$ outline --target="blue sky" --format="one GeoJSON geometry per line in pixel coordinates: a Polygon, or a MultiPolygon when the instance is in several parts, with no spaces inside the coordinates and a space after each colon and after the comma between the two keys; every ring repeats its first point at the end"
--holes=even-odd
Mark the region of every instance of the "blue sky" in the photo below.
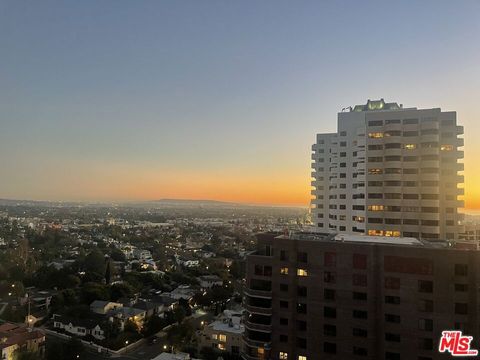
{"type": "Polygon", "coordinates": [[[63,1],[0,1],[0,163],[3,169],[0,181],[0,197],[66,200],[112,200],[178,197],[212,198],[250,202],[307,203],[309,197],[310,147],[316,132],[335,131],[337,113],[342,107],[381,97],[410,106],[437,107],[458,112],[459,121],[465,125],[467,196],[470,182],[472,198],[477,196],[474,186],[480,179],[470,161],[480,154],[480,146],[474,143],[479,130],[477,105],[480,80],[480,1],[404,1],[400,2],[360,1],[63,1]]]}

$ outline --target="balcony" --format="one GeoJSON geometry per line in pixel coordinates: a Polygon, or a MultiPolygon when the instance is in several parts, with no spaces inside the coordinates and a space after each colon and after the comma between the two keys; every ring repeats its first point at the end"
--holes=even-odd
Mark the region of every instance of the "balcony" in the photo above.
{"type": "Polygon", "coordinates": [[[272,315],[272,308],[270,307],[268,308],[253,306],[246,303],[244,305],[246,310],[251,313],[253,313],[263,315],[272,315]]]}
{"type": "Polygon", "coordinates": [[[272,328],[272,325],[267,325],[263,324],[253,323],[247,320],[244,324],[246,328],[251,330],[267,332],[271,332],[272,328]]]}
{"type": "Polygon", "coordinates": [[[244,292],[247,296],[256,297],[270,298],[271,300],[272,295],[272,291],[270,290],[258,290],[250,288],[246,288],[245,287],[244,292]]]}

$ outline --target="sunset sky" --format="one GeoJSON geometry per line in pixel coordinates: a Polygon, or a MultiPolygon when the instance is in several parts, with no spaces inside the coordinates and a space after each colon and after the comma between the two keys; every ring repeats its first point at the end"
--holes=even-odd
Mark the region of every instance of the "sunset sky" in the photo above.
{"type": "Polygon", "coordinates": [[[171,198],[212,199],[251,203],[307,205],[310,198],[310,149],[316,133],[336,131],[336,117],[341,108],[379,98],[421,108],[439,107],[457,111],[458,122],[465,127],[465,154],[466,204],[468,209],[480,209],[480,1],[288,1],[276,0],[250,1],[198,0],[160,1],[86,0],[40,1],[0,0],[0,198],[47,200],[114,201],[171,198]]]}

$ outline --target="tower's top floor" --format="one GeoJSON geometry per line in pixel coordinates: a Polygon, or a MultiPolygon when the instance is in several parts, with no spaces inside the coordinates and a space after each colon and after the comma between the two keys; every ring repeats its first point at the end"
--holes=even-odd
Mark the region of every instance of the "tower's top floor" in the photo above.
{"type": "Polygon", "coordinates": [[[358,105],[353,106],[355,107],[349,107],[350,112],[362,112],[371,111],[394,110],[399,110],[403,109],[403,104],[399,104],[395,102],[386,103],[382,97],[380,100],[370,100],[369,98],[366,104],[358,105]]]}

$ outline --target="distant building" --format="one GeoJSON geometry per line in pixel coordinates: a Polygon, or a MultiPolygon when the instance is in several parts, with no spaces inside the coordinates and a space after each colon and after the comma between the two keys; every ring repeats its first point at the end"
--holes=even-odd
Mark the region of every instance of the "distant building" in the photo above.
{"type": "Polygon", "coordinates": [[[215,286],[221,286],[223,285],[223,281],[219,276],[215,275],[205,275],[197,278],[202,289],[209,289],[215,286]]]}
{"type": "Polygon", "coordinates": [[[233,355],[239,355],[242,348],[243,340],[244,327],[241,323],[241,313],[237,316],[233,316],[229,318],[220,319],[209,324],[202,329],[199,336],[199,350],[205,347],[212,348],[227,352],[233,355]]]}
{"type": "Polygon", "coordinates": [[[113,310],[119,309],[123,307],[123,304],[115,302],[106,301],[100,300],[94,300],[90,305],[90,309],[93,313],[105,315],[113,310]]]}
{"type": "Polygon", "coordinates": [[[160,354],[151,360],[199,360],[197,359],[191,358],[189,354],[187,353],[180,353],[182,352],[176,353],[167,353],[165,352],[160,354]]]}
{"type": "Polygon", "coordinates": [[[382,100],[368,101],[366,105],[358,105],[345,112],[338,113],[338,128],[336,133],[318,134],[312,149],[312,174],[313,180],[312,221],[319,231],[332,232],[361,233],[374,236],[411,237],[422,239],[440,239],[457,240],[463,231],[462,222],[464,216],[457,211],[464,205],[460,198],[465,192],[459,187],[463,182],[463,149],[463,127],[457,125],[456,112],[442,112],[440,108],[427,109],[405,108],[395,103],[386,103],[382,100]]]}
{"type": "Polygon", "coordinates": [[[480,320],[478,316],[480,301],[478,293],[480,274],[480,251],[466,249],[462,243],[458,246],[438,241],[430,242],[409,238],[393,238],[343,234],[295,233],[288,235],[266,233],[258,235],[258,251],[248,256],[244,305],[246,309],[244,358],[249,360],[258,359],[304,360],[327,359],[432,359],[445,358],[438,351],[438,343],[443,331],[457,329],[477,340],[480,335],[480,320]]]}
{"type": "Polygon", "coordinates": [[[147,250],[137,249],[133,249],[133,257],[141,261],[149,260],[153,258],[152,257],[151,252],[147,250]]]}
{"type": "Polygon", "coordinates": [[[0,325],[0,358],[3,360],[16,360],[19,353],[23,351],[36,353],[39,357],[43,358],[45,351],[45,335],[42,331],[29,329],[25,326],[20,326],[16,324],[6,323],[0,325]]]}
{"type": "Polygon", "coordinates": [[[103,325],[104,321],[100,320],[88,319],[75,319],[55,314],[53,316],[54,328],[63,330],[68,333],[80,337],[84,337],[89,335],[98,340],[102,340],[105,339],[105,332],[103,329],[103,325]]]}

